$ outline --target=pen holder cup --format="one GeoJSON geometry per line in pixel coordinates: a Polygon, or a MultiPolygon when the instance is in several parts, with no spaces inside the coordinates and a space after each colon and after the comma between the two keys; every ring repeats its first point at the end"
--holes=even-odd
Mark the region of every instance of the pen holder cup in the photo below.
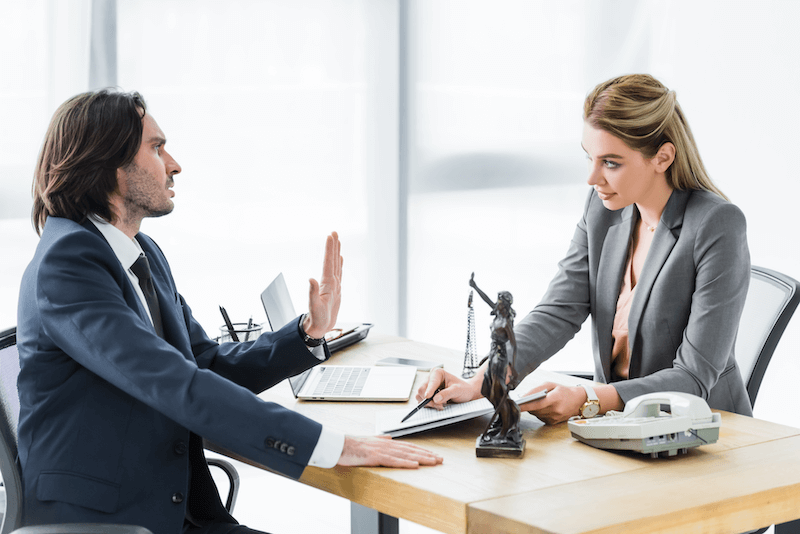
{"type": "MultiPolygon", "coordinates": [[[[248,327],[248,323],[233,323],[233,331],[240,342],[247,341],[252,341],[256,339],[261,335],[262,327],[260,324],[253,324],[248,327]]],[[[234,341],[231,331],[226,325],[220,326],[220,334],[219,343],[234,341]]]]}

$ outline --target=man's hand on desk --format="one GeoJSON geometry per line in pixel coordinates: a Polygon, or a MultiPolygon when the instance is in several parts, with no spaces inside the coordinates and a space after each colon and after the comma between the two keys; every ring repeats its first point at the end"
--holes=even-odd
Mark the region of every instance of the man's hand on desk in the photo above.
{"type": "Polygon", "coordinates": [[[388,437],[371,437],[359,438],[346,436],[343,450],[338,465],[345,466],[377,466],[403,468],[417,468],[422,465],[437,465],[442,463],[443,458],[427,450],[410,443],[401,441],[395,441],[388,437]]]}
{"type": "Polygon", "coordinates": [[[481,386],[483,378],[484,365],[474,377],[468,380],[464,380],[440,368],[431,371],[428,381],[419,388],[415,399],[420,402],[433,396],[433,400],[426,406],[441,410],[447,402],[467,402],[481,397],[481,386]],[[441,392],[435,392],[442,386],[441,392]]]}

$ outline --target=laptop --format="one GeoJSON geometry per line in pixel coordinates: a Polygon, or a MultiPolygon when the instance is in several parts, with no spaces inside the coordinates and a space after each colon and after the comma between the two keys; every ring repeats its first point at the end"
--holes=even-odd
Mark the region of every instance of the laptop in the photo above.
{"type": "MultiPolygon", "coordinates": [[[[416,375],[416,368],[412,366],[394,367],[362,366],[339,366],[319,365],[288,379],[295,398],[308,400],[351,401],[407,401],[410,397],[416,375]]],[[[280,273],[260,295],[270,326],[274,332],[297,317],[282,273],[280,273]]],[[[325,335],[336,337],[327,343],[330,351],[339,350],[364,338],[373,324],[361,324],[351,329],[346,327],[325,335]]]]}

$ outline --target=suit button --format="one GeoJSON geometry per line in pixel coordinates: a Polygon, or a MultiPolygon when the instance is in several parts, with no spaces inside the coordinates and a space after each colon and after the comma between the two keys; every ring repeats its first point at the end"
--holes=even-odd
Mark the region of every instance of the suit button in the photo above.
{"type": "Polygon", "coordinates": [[[172,495],[172,502],[176,504],[179,504],[183,502],[184,498],[183,494],[179,492],[177,492],[172,495]]]}
{"type": "Polygon", "coordinates": [[[178,440],[174,445],[174,450],[175,454],[179,455],[183,455],[187,452],[188,448],[185,442],[178,440]]]}

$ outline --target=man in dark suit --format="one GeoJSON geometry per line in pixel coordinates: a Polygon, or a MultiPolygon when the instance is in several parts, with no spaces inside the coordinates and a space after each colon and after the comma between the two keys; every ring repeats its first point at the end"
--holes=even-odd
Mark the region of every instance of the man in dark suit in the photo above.
{"type": "Polygon", "coordinates": [[[256,395],[285,378],[319,363],[331,355],[321,338],[335,324],[340,301],[341,255],[336,232],[327,239],[322,279],[310,281],[309,312],[276,332],[265,334],[252,342],[219,344],[209,339],[176,288],[168,263],[158,246],[139,230],[142,219],[172,212],[174,178],[182,169],[165,149],[166,139],[139,94],[106,90],[74,96],[56,111],[47,133],[34,178],[34,225],[42,238],[21,283],[17,334],[21,365],[18,385],[20,395],[19,456],[23,474],[25,523],[106,522],[144,525],[156,534],[250,532],[225,511],[204,460],[202,437],[296,479],[307,465],[379,465],[409,467],[440,464],[441,458],[407,443],[375,438],[358,439],[342,435],[279,405],[261,401],[256,395]]]}

